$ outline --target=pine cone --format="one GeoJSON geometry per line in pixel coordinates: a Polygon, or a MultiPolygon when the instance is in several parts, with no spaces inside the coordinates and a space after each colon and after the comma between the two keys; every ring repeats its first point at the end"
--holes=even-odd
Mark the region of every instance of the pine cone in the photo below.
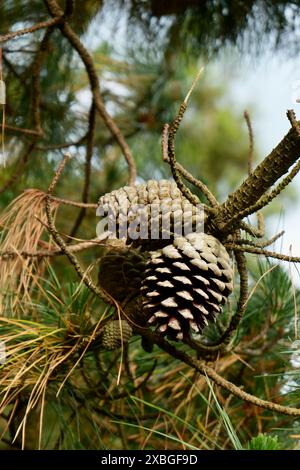
{"type": "Polygon", "coordinates": [[[217,315],[222,311],[222,307],[232,290],[232,280],[233,274],[230,264],[230,258],[224,246],[215,237],[202,233],[192,233],[184,237],[177,237],[173,243],[161,249],[151,253],[151,259],[148,261],[144,279],[142,284],[143,308],[148,318],[148,324],[155,326],[158,332],[172,339],[182,339],[190,334],[191,330],[199,334],[210,321],[214,321],[217,315]]]}
{"type": "Polygon", "coordinates": [[[204,214],[195,206],[188,201],[181,193],[174,181],[164,180],[156,181],[151,179],[147,183],[137,185],[132,187],[126,186],[122,188],[111,192],[101,197],[99,201],[98,213],[107,218],[109,226],[107,231],[100,235],[102,239],[110,235],[109,229],[110,225],[118,235],[114,235],[135,246],[142,245],[144,249],[155,249],[159,246],[164,246],[169,243],[172,238],[174,233],[178,236],[182,235],[183,226],[185,221],[187,229],[184,233],[195,231],[196,227],[203,223],[204,214]],[[131,225],[131,229],[127,230],[126,220],[131,225]],[[160,240],[160,245],[157,244],[157,240],[160,240]]]}
{"type": "Polygon", "coordinates": [[[109,350],[113,350],[117,349],[122,346],[122,342],[127,344],[132,335],[132,328],[126,320],[114,320],[107,323],[103,328],[101,335],[101,344],[104,349],[109,350]]]}
{"type": "Polygon", "coordinates": [[[131,248],[124,246],[119,246],[118,249],[113,248],[108,250],[100,259],[99,270],[99,284],[104,291],[108,293],[112,298],[120,303],[139,294],[146,261],[148,259],[147,254],[141,254],[140,250],[131,248]]]}

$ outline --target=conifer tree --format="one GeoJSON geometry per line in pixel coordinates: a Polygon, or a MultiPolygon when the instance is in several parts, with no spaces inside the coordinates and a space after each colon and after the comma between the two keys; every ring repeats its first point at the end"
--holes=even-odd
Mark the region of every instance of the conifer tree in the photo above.
{"type": "Polygon", "coordinates": [[[216,105],[227,86],[211,86],[208,69],[198,83],[191,84],[196,73],[195,51],[211,58],[224,44],[236,42],[243,48],[254,21],[258,31],[277,37],[278,48],[295,23],[299,7],[298,2],[224,2],[168,2],[37,0],[31,2],[6,0],[1,8],[0,30],[2,101],[2,147],[6,161],[0,176],[0,449],[295,449],[299,432],[299,362],[298,317],[299,291],[282,264],[299,263],[300,258],[278,252],[282,233],[265,235],[263,212],[290,183],[299,171],[300,127],[293,110],[286,112],[291,126],[286,136],[279,136],[272,152],[255,167],[254,141],[250,116],[245,112],[245,122],[230,109],[216,105]],[[112,208],[119,229],[126,209],[135,225],[151,218],[150,203],[158,205],[159,239],[126,236],[113,241],[106,233],[96,237],[97,209],[112,208]],[[128,47],[102,42],[93,49],[87,39],[95,27],[102,28],[117,16],[128,25],[128,47]],[[200,204],[206,233],[175,234],[185,215],[191,219],[193,229],[198,221],[200,204]],[[170,226],[165,231],[162,219],[166,213],[170,216],[170,226]],[[209,117],[207,126],[198,127],[198,117],[209,117]],[[143,47],[135,47],[134,34],[145,41],[143,47]],[[254,214],[257,225],[249,225],[247,217],[254,214]]]}

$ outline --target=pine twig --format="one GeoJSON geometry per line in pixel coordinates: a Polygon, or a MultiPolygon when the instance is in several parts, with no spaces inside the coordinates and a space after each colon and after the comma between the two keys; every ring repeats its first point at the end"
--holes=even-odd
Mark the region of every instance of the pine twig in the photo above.
{"type": "Polygon", "coordinates": [[[249,246],[240,246],[234,243],[228,242],[226,242],[225,245],[227,249],[231,249],[235,251],[246,252],[246,253],[262,255],[272,258],[293,263],[299,263],[300,261],[300,257],[296,257],[287,255],[280,254],[275,252],[264,250],[265,249],[249,246]]]}
{"type": "MultiPolygon", "coordinates": [[[[180,164],[176,161],[176,168],[179,173],[188,181],[200,190],[206,198],[212,207],[219,207],[219,204],[215,197],[204,183],[197,179],[192,175],[180,164]]],[[[169,163],[168,150],[168,138],[169,124],[165,124],[163,128],[161,144],[162,144],[162,157],[164,161],[169,163]]],[[[211,208],[207,207],[205,208],[208,210],[211,208]]]]}
{"type": "Polygon", "coordinates": [[[256,241],[245,239],[240,239],[234,240],[234,243],[240,245],[246,245],[253,246],[257,248],[264,248],[272,244],[284,235],[285,231],[283,230],[271,238],[265,241],[258,242],[256,241]]]}
{"type": "Polygon", "coordinates": [[[13,32],[7,33],[3,35],[0,35],[0,44],[2,44],[5,42],[20,36],[30,33],[32,33],[38,30],[43,29],[54,26],[62,22],[64,18],[63,19],[63,15],[59,15],[49,20],[38,23],[30,27],[26,28],[13,32]]]}
{"type": "Polygon", "coordinates": [[[258,237],[261,238],[265,236],[265,222],[264,217],[262,213],[257,212],[257,229],[258,237]]]}
{"type": "Polygon", "coordinates": [[[287,111],[287,116],[293,128],[295,129],[298,134],[299,137],[300,135],[300,128],[299,124],[296,119],[296,115],[293,109],[287,111]]]}
{"type": "MultiPolygon", "coordinates": [[[[163,130],[163,138],[162,142],[163,152],[163,158],[166,159],[166,146],[165,141],[166,143],[167,132],[168,134],[168,140],[167,148],[168,162],[170,166],[173,177],[179,189],[186,198],[194,205],[200,204],[198,197],[191,192],[188,187],[185,186],[179,174],[180,172],[176,161],[175,150],[175,136],[182,120],[187,107],[188,100],[202,73],[204,69],[203,66],[199,71],[190,88],[184,100],[181,104],[178,112],[176,116],[169,129],[165,126],[163,130]]],[[[187,179],[188,181],[190,175],[183,167],[179,168],[184,171],[188,177],[187,179]]],[[[203,183],[199,182],[203,189],[204,189],[203,183]]],[[[217,202],[214,200],[214,204],[217,202]]]]}
{"type": "Polygon", "coordinates": [[[170,128],[168,136],[168,160],[174,180],[182,194],[194,205],[198,205],[199,201],[198,197],[191,193],[191,191],[184,184],[180,176],[179,177],[179,172],[177,168],[177,164],[175,154],[175,148],[174,139],[177,131],[179,127],[184,114],[187,108],[186,102],[183,102],[180,107],[178,113],[173,122],[170,128]]]}
{"type": "MultiPolygon", "coordinates": [[[[260,200],[276,181],[283,176],[298,159],[300,155],[299,145],[300,137],[297,126],[294,125],[277,146],[255,169],[247,179],[241,184],[239,188],[230,195],[225,203],[221,205],[215,217],[211,218],[210,223],[212,230],[223,234],[223,236],[231,232],[238,227],[240,221],[247,215],[249,215],[249,208],[251,207],[251,213],[258,210],[257,204],[260,200]]],[[[289,183],[293,175],[292,171],[285,181],[285,185],[289,183]]],[[[267,199],[262,199],[264,205],[270,201],[267,195],[267,199]]],[[[271,192],[272,198],[279,193],[271,192]]]]}
{"type": "Polygon", "coordinates": [[[36,150],[44,152],[46,151],[53,150],[60,150],[65,149],[69,147],[73,146],[77,147],[84,143],[87,138],[87,133],[84,135],[76,141],[72,142],[68,142],[64,143],[51,145],[45,146],[36,146],[36,150]]]}
{"type": "Polygon", "coordinates": [[[248,175],[252,174],[253,168],[253,162],[254,142],[254,137],[252,125],[251,121],[250,116],[247,110],[245,110],[244,115],[245,120],[247,125],[249,138],[249,145],[248,164],[248,175]]]}
{"type": "Polygon", "coordinates": [[[65,155],[63,160],[59,166],[50,185],[48,189],[47,194],[45,201],[46,212],[48,223],[48,228],[50,233],[57,244],[61,249],[62,252],[66,255],[70,262],[73,266],[78,275],[85,285],[97,296],[103,300],[107,302],[107,296],[102,290],[97,287],[82,269],[75,255],[71,252],[59,233],[56,228],[54,222],[51,212],[51,206],[50,202],[52,193],[57,183],[66,164],[70,157],[69,155],[65,155]]]}
{"type": "Polygon", "coordinates": [[[264,232],[260,230],[260,229],[246,223],[247,222],[241,221],[240,220],[238,227],[239,228],[243,230],[247,233],[256,238],[260,238],[264,236],[264,232]]]}
{"type": "Polygon", "coordinates": [[[94,203],[86,203],[75,201],[70,200],[62,198],[51,196],[52,201],[56,201],[60,204],[81,208],[86,208],[94,209],[98,207],[98,205],[94,203]]]}
{"type": "Polygon", "coordinates": [[[300,416],[300,409],[285,406],[277,404],[276,403],[261,399],[244,391],[233,383],[220,376],[214,369],[203,362],[195,359],[183,351],[178,349],[172,344],[171,344],[162,337],[147,330],[139,329],[140,334],[148,338],[148,340],[157,345],[163,350],[176,359],[188,365],[199,372],[203,375],[209,377],[213,382],[229,392],[238,398],[246,402],[271,411],[291,416],[300,416]]]}
{"type": "Polygon", "coordinates": [[[245,223],[247,222],[241,221],[239,223],[239,228],[245,231],[255,238],[260,238],[264,237],[265,233],[265,227],[264,218],[262,214],[261,213],[257,213],[257,228],[252,225],[245,223]]]}
{"type": "MultiPolygon", "coordinates": [[[[5,127],[5,131],[13,133],[20,133],[25,135],[34,136],[40,136],[41,134],[41,132],[34,129],[29,129],[17,127],[6,124],[5,123],[4,129],[5,127]]],[[[3,127],[1,123],[0,125],[1,129],[3,127]]]]}
{"type": "MultiPolygon", "coordinates": [[[[102,99],[100,89],[97,73],[91,56],[69,24],[65,21],[62,23],[57,23],[63,35],[67,38],[71,45],[78,53],[85,67],[89,80],[95,106],[101,117],[104,123],[115,139],[121,149],[127,163],[129,176],[129,184],[134,186],[137,174],[136,169],[136,164],[128,145],[121,131],[113,119],[106,110],[105,106],[102,99]]],[[[55,17],[61,16],[63,13],[55,0],[45,0],[46,5],[51,14],[55,17]]]]}
{"type": "MultiPolygon", "coordinates": [[[[59,248],[54,248],[50,250],[41,250],[33,252],[27,251],[0,251],[0,258],[4,259],[8,259],[8,258],[20,256],[24,258],[31,257],[35,257],[39,258],[46,257],[52,257],[66,254],[59,248]]],[[[96,237],[95,239],[89,240],[72,245],[68,245],[68,248],[71,253],[79,252],[90,248],[94,248],[96,246],[103,246],[103,242],[99,242],[99,241],[96,237]]]]}
{"type": "Polygon", "coordinates": [[[270,193],[263,196],[254,204],[246,208],[242,211],[234,215],[225,227],[227,230],[227,225],[229,226],[237,221],[242,219],[247,216],[256,212],[266,206],[286,188],[291,182],[298,173],[300,169],[300,159],[294,166],[287,176],[273,189],[270,193]]]}
{"type": "Polygon", "coordinates": [[[39,136],[43,135],[43,132],[41,122],[41,95],[40,76],[42,64],[48,49],[50,39],[52,34],[54,30],[53,24],[51,27],[48,27],[42,40],[40,44],[33,63],[32,68],[32,76],[31,80],[32,86],[32,118],[34,127],[39,136]]]}

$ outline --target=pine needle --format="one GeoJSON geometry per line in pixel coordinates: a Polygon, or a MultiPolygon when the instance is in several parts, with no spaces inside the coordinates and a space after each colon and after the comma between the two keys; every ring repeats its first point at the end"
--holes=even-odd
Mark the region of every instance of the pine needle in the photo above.
{"type": "Polygon", "coordinates": [[[203,73],[204,69],[204,67],[202,66],[197,74],[197,75],[194,80],[184,100],[184,103],[187,104],[190,97],[196,85],[200,78],[203,73]]]}
{"type": "MultiPolygon", "coordinates": [[[[33,287],[37,281],[37,277],[41,276],[44,265],[39,259],[22,257],[20,251],[35,251],[38,247],[40,241],[45,230],[46,219],[45,208],[45,193],[35,189],[30,189],[25,191],[11,203],[0,217],[0,228],[1,232],[0,245],[0,255],[8,251],[15,251],[17,256],[8,258],[0,257],[0,315],[6,315],[6,310],[12,310],[9,316],[16,315],[17,306],[22,309],[22,305],[31,301],[31,292],[33,287]]],[[[53,212],[59,204],[53,200],[51,207],[53,212]]]]}

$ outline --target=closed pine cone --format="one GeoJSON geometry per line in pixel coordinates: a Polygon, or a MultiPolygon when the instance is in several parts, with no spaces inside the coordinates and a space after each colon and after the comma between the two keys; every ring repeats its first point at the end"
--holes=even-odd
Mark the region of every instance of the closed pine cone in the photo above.
{"type": "Polygon", "coordinates": [[[126,320],[112,320],[107,323],[103,328],[101,335],[101,345],[104,349],[109,350],[115,350],[122,346],[122,341],[125,345],[128,342],[132,335],[132,328],[126,320]]]}
{"type": "Polygon", "coordinates": [[[108,250],[100,259],[98,280],[101,287],[112,298],[111,301],[112,305],[116,301],[122,304],[125,300],[133,297],[139,295],[147,258],[147,253],[141,254],[139,249],[134,249],[127,246],[119,246],[118,250],[114,248],[108,250]]]}

